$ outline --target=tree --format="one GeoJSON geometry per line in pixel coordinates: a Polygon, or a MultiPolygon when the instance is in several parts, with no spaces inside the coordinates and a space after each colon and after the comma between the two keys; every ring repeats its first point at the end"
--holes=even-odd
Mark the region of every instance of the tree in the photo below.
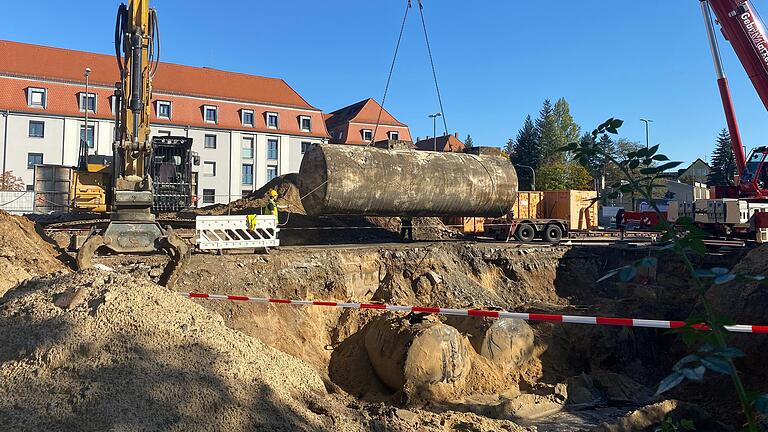
{"type": "Polygon", "coordinates": [[[708,186],[725,186],[729,185],[734,177],[736,169],[729,131],[723,128],[718,135],[716,143],[716,147],[713,153],[711,164],[711,169],[707,181],[708,186]]]}
{"type": "Polygon", "coordinates": [[[578,124],[576,124],[571,114],[569,105],[565,98],[562,97],[557,100],[554,106],[554,115],[558,128],[558,143],[557,148],[561,148],[569,143],[579,140],[581,128],[578,124]]]}
{"type": "MultiPolygon", "coordinates": [[[[530,116],[527,116],[523,127],[519,130],[515,139],[508,140],[508,145],[512,144],[511,153],[511,160],[514,165],[524,165],[533,168],[534,170],[538,168],[541,162],[541,149],[539,145],[539,137],[537,129],[533,121],[530,116]]],[[[517,171],[518,177],[521,185],[526,184],[530,190],[532,186],[532,180],[530,170],[526,168],[517,171]]]]}
{"type": "Polygon", "coordinates": [[[8,171],[0,174],[0,191],[25,191],[25,185],[23,181],[20,177],[14,175],[12,171],[8,171]]]}
{"type": "Polygon", "coordinates": [[[464,143],[465,148],[467,148],[468,149],[474,147],[473,140],[471,137],[471,135],[467,134],[467,137],[464,143]]]}
{"type": "Polygon", "coordinates": [[[537,188],[544,190],[560,190],[565,189],[586,190],[590,190],[592,177],[586,168],[578,163],[571,161],[551,161],[543,163],[537,171],[537,188]]]}
{"type": "Polygon", "coordinates": [[[561,161],[565,159],[565,155],[557,150],[566,143],[562,143],[562,133],[553,107],[549,99],[545,99],[535,124],[538,137],[540,153],[540,160],[545,161],[561,161]]]}

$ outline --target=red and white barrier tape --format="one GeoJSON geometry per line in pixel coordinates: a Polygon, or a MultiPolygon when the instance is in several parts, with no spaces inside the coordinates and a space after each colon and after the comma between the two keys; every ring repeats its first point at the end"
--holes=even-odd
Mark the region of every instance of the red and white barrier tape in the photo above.
{"type": "MultiPolygon", "coordinates": [[[[246,296],[201,293],[191,292],[177,292],[180,296],[199,299],[251,302],[308,306],[322,306],[353,309],[370,309],[459,316],[471,316],[495,318],[514,318],[529,321],[543,321],[578,324],[604,325],[667,329],[683,327],[687,324],[682,321],[676,321],[604,317],[575,316],[569,315],[533,313],[524,313],[477,309],[459,309],[411,306],[391,305],[380,303],[350,303],[322,301],[263,298],[246,296]]],[[[732,325],[724,327],[730,332],[745,333],[768,333],[768,326],[762,325],[732,325]]],[[[705,324],[698,324],[691,327],[701,330],[710,330],[705,324]]]]}

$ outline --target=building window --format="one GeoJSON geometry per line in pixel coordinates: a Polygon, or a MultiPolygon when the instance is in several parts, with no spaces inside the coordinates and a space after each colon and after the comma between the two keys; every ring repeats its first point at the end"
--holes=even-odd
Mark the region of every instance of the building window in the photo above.
{"type": "Polygon", "coordinates": [[[80,137],[81,143],[84,139],[87,143],[87,148],[95,148],[95,125],[88,125],[88,132],[86,137],[85,126],[81,124],[80,129],[80,137]]]}
{"type": "Polygon", "coordinates": [[[28,87],[28,106],[31,107],[42,108],[46,108],[47,104],[47,89],[43,88],[28,87]]]}
{"type": "Polygon", "coordinates": [[[311,148],[312,144],[311,142],[301,142],[301,154],[305,154],[311,148]]]}
{"type": "Polygon", "coordinates": [[[169,101],[157,101],[157,118],[171,119],[172,111],[172,103],[169,101]]]}
{"type": "Polygon", "coordinates": [[[254,153],[254,141],[253,137],[243,137],[242,142],[242,159],[253,159],[254,153]]]}
{"type": "Polygon", "coordinates": [[[399,132],[395,131],[391,131],[387,134],[389,134],[389,139],[392,140],[399,140],[399,132]]]}
{"type": "Polygon", "coordinates": [[[266,114],[267,120],[267,126],[270,128],[277,129],[278,127],[278,113],[271,112],[267,112],[266,114]]]}
{"type": "Polygon", "coordinates": [[[27,184],[26,187],[26,191],[34,191],[34,184],[27,184]]]}
{"type": "Polygon", "coordinates": [[[246,197],[250,195],[253,191],[250,189],[243,189],[241,192],[241,196],[244,197],[246,197]]]}
{"type": "Polygon", "coordinates": [[[205,176],[212,177],[216,175],[216,162],[210,161],[204,161],[203,166],[203,173],[205,176]]]}
{"type": "Polygon", "coordinates": [[[171,136],[171,131],[165,130],[159,130],[158,132],[158,136],[171,136]]]}
{"type": "Polygon", "coordinates": [[[254,168],[253,164],[243,164],[242,167],[242,184],[245,185],[249,185],[253,184],[253,168],[254,168]]]}
{"type": "Polygon", "coordinates": [[[241,115],[242,125],[245,126],[254,126],[254,111],[250,110],[243,110],[241,111],[241,115]]]}
{"type": "Polygon", "coordinates": [[[277,166],[268,166],[267,169],[267,183],[278,176],[278,170],[277,166]]]}
{"type": "Polygon", "coordinates": [[[28,153],[27,158],[27,168],[29,169],[33,169],[35,165],[38,165],[43,164],[43,154],[41,153],[28,153]]]}
{"type": "Polygon", "coordinates": [[[79,109],[84,112],[86,109],[90,112],[96,112],[96,93],[88,93],[87,95],[82,91],[79,95],[79,109]]]}
{"type": "Polygon", "coordinates": [[[368,129],[363,129],[362,132],[363,140],[367,142],[371,141],[372,140],[373,132],[372,130],[368,129]]]}
{"type": "Polygon", "coordinates": [[[218,107],[214,106],[206,105],[204,107],[204,118],[206,122],[210,123],[214,123],[214,124],[218,122],[218,107]]]}
{"type": "Polygon", "coordinates": [[[44,131],[45,123],[42,121],[29,121],[29,125],[28,134],[29,137],[42,138],[44,137],[44,131]]]}
{"type": "Polygon", "coordinates": [[[267,158],[270,160],[278,160],[278,140],[274,138],[269,138],[267,141],[267,158]]]}
{"type": "Polygon", "coordinates": [[[205,135],[204,140],[204,148],[207,149],[216,149],[217,147],[217,136],[215,135],[205,135]]]}
{"type": "Polygon", "coordinates": [[[215,202],[215,189],[203,189],[203,193],[202,202],[205,204],[211,204],[215,202]]]}
{"type": "Polygon", "coordinates": [[[311,132],[311,117],[307,116],[300,116],[299,118],[301,130],[305,132],[311,132]]]}

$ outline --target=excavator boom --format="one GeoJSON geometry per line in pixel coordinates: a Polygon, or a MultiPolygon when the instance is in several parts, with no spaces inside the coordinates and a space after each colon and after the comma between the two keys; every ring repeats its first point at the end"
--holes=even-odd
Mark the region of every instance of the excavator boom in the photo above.
{"type": "Polygon", "coordinates": [[[118,10],[115,32],[115,44],[117,64],[120,72],[120,82],[116,84],[115,99],[118,107],[115,117],[115,135],[113,145],[113,171],[112,210],[109,224],[102,234],[93,232],[79,250],[77,260],[80,268],[91,267],[93,256],[99,248],[105,248],[117,253],[149,253],[164,252],[172,257],[161,278],[161,284],[171,285],[179,268],[189,255],[189,246],[168,228],[162,228],[151,211],[153,204],[153,180],[150,174],[150,163],[153,150],[153,142],[150,138],[150,112],[152,89],[152,80],[158,66],[159,44],[157,40],[157,14],[149,6],[149,0],[130,0],[129,5],[121,4],[118,10]]]}

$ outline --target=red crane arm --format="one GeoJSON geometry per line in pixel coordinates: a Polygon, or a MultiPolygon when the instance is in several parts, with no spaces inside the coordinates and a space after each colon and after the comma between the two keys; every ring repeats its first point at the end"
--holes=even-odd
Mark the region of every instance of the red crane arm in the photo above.
{"type": "Polygon", "coordinates": [[[746,157],[735,115],[727,79],[722,66],[710,10],[714,11],[723,34],[732,46],[766,108],[768,110],[768,40],[765,29],[758,15],[748,0],[701,0],[701,5],[718,80],[718,84],[729,130],[738,173],[742,174],[746,166],[746,157]]]}
{"type": "Polygon", "coordinates": [[[711,7],[716,16],[725,37],[730,43],[747,73],[764,105],[768,110],[768,35],[758,14],[748,0],[710,0],[711,7]]]}

